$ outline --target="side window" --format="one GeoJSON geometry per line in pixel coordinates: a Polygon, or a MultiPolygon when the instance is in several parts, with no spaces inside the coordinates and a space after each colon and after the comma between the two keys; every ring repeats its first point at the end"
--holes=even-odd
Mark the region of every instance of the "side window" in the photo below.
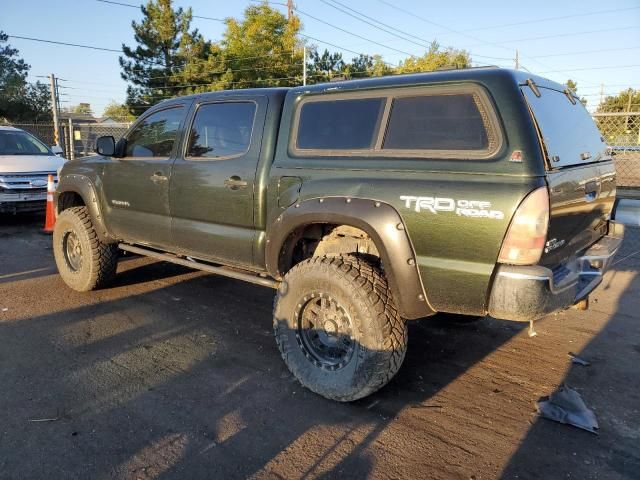
{"type": "Polygon", "coordinates": [[[296,148],[306,150],[320,150],[372,149],[375,143],[377,135],[377,129],[385,104],[386,98],[365,98],[361,99],[329,100],[325,101],[310,101],[303,104],[300,110],[298,124],[296,143],[296,148]]]}
{"type": "Polygon", "coordinates": [[[329,157],[350,157],[448,159],[474,160],[492,158],[499,150],[504,141],[498,115],[486,91],[480,86],[470,83],[466,85],[403,86],[367,91],[356,91],[334,92],[304,97],[295,111],[289,149],[291,155],[304,158],[329,157]]]}
{"type": "Polygon", "coordinates": [[[433,95],[394,98],[382,150],[394,149],[401,150],[486,150],[491,148],[486,124],[480,109],[480,104],[473,93],[433,95]]]}
{"type": "Polygon", "coordinates": [[[187,158],[208,159],[214,159],[234,157],[244,154],[249,150],[256,108],[256,104],[252,102],[229,102],[225,103],[202,104],[197,110],[189,136],[189,141],[187,151],[187,158]]]}
{"type": "Polygon", "coordinates": [[[125,157],[169,157],[172,152],[184,111],[182,107],[177,107],[156,112],[148,116],[139,124],[134,129],[127,137],[126,153],[125,157]]]}

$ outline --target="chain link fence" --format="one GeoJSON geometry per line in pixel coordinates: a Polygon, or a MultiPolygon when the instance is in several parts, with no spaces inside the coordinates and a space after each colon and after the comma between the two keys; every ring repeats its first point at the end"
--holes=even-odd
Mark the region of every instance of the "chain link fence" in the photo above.
{"type": "Polygon", "coordinates": [[[595,122],[613,153],[617,171],[617,185],[622,189],[640,189],[640,112],[613,112],[609,113],[594,113],[593,117],[595,122]]]}
{"type": "MultiPolygon", "coordinates": [[[[610,113],[594,113],[593,118],[606,141],[613,151],[617,170],[617,183],[622,191],[637,191],[640,196],[640,112],[612,112],[610,113]]],[[[76,123],[72,125],[64,121],[61,125],[60,143],[64,150],[65,158],[76,158],[94,154],[97,138],[101,136],[112,135],[116,140],[122,137],[129,127],[130,123],[76,123]]],[[[54,129],[52,123],[19,123],[12,126],[23,129],[35,135],[49,145],[55,145],[54,129]]]]}
{"type": "Polygon", "coordinates": [[[16,128],[19,128],[28,132],[35,136],[49,146],[55,145],[54,130],[52,123],[13,123],[6,126],[12,126],[16,128]]]}
{"type": "Polygon", "coordinates": [[[130,123],[105,123],[103,124],[74,124],[72,134],[73,138],[72,142],[73,148],[74,158],[90,155],[94,154],[96,145],[97,138],[104,136],[113,136],[116,141],[124,135],[130,126],[130,123]]]}
{"type": "MultiPolygon", "coordinates": [[[[63,149],[65,159],[77,158],[94,154],[97,138],[101,136],[112,136],[117,140],[123,136],[131,124],[129,123],[79,123],[71,124],[65,122],[60,124],[59,140],[60,138],[60,145],[63,149]]],[[[48,145],[52,146],[56,144],[53,123],[12,123],[11,126],[22,129],[34,135],[48,145]]]]}

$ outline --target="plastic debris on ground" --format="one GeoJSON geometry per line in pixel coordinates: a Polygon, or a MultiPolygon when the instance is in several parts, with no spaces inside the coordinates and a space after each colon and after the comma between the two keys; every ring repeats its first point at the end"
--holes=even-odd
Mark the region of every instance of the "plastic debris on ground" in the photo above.
{"type": "Polygon", "coordinates": [[[564,385],[546,399],[541,400],[537,404],[538,411],[542,417],[564,424],[568,424],[588,431],[597,434],[598,424],[594,412],[587,407],[582,398],[578,392],[564,385]]]}
{"type": "Polygon", "coordinates": [[[583,366],[590,366],[591,362],[588,361],[583,359],[575,354],[571,352],[568,353],[572,360],[572,363],[575,364],[583,366]]]}

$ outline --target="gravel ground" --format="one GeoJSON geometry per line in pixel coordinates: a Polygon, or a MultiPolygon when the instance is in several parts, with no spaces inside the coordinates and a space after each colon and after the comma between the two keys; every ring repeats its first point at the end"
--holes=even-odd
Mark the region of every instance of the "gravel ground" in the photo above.
{"type": "Polygon", "coordinates": [[[446,315],[411,323],[408,357],[396,378],[377,394],[347,405],[327,401],[299,387],[283,364],[271,334],[272,290],[138,257],[126,257],[120,262],[118,280],[112,288],[83,294],[70,291],[56,274],[49,237],[40,233],[40,217],[0,217],[0,478],[301,478],[305,477],[440,478],[640,478],[640,322],[640,232],[630,231],[615,266],[591,300],[590,311],[571,310],[539,321],[535,338],[528,337],[526,325],[485,319],[473,324],[455,325],[446,315]],[[535,402],[565,383],[578,390],[600,420],[599,436],[536,417],[535,402]],[[587,367],[572,365],[568,352],[574,352],[592,363],[587,367]]]}

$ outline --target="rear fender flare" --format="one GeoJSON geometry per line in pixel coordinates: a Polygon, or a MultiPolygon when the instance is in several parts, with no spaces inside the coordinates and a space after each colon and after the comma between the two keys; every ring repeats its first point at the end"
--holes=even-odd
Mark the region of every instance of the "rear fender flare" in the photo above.
{"type": "Polygon", "coordinates": [[[398,211],[391,205],[376,200],[344,197],[327,197],[309,199],[291,206],[270,222],[266,238],[266,268],[270,275],[280,280],[286,272],[280,270],[280,257],[284,252],[283,248],[290,235],[297,229],[311,224],[326,223],[356,227],[368,234],[373,241],[380,254],[385,273],[401,316],[406,319],[414,319],[423,317],[436,313],[429,304],[423,286],[417,264],[417,259],[405,225],[398,211]]]}
{"type": "Polygon", "coordinates": [[[73,174],[62,175],[59,181],[54,197],[55,210],[57,214],[61,213],[59,202],[60,195],[67,192],[72,192],[77,194],[83,199],[84,203],[88,210],[97,235],[102,242],[110,243],[116,240],[108,233],[101,210],[96,188],[91,179],[83,175],[73,174]]]}

